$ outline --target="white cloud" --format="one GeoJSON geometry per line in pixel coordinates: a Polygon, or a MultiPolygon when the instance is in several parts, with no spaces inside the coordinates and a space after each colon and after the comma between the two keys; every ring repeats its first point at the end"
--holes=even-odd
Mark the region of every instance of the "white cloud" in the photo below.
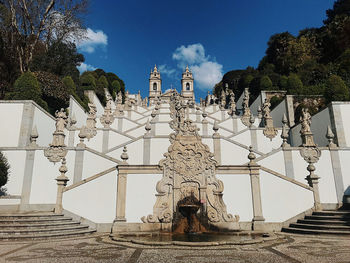
{"type": "Polygon", "coordinates": [[[77,67],[80,73],[82,73],[86,71],[92,71],[96,69],[97,69],[97,68],[89,64],[83,63],[81,63],[81,65],[77,67]]]}
{"type": "Polygon", "coordinates": [[[103,48],[107,46],[108,42],[108,38],[106,34],[102,31],[101,30],[97,30],[95,31],[90,28],[87,28],[86,32],[86,36],[84,39],[77,41],[77,46],[81,51],[89,53],[93,53],[94,52],[96,48],[101,47],[103,48]]]}
{"type": "Polygon", "coordinates": [[[210,61],[206,61],[198,65],[194,65],[190,67],[193,73],[194,77],[195,80],[198,85],[199,88],[203,90],[211,90],[214,86],[216,84],[221,81],[221,80],[223,76],[223,67],[220,63],[210,61]]]}
{"type": "Polygon", "coordinates": [[[209,90],[213,88],[215,84],[222,80],[223,73],[223,66],[215,61],[215,59],[210,56],[205,54],[205,50],[202,44],[199,43],[186,46],[183,45],[177,48],[171,57],[177,62],[177,65],[182,71],[188,64],[193,73],[194,79],[199,89],[205,90],[209,90]]]}
{"type": "Polygon", "coordinates": [[[178,66],[182,68],[184,68],[187,64],[190,65],[201,63],[206,61],[210,58],[205,56],[205,52],[204,48],[202,44],[198,43],[199,44],[193,44],[186,47],[183,45],[177,48],[173,54],[172,57],[174,60],[178,61],[178,66]]]}
{"type": "Polygon", "coordinates": [[[170,78],[175,78],[176,73],[176,69],[171,68],[165,64],[161,64],[163,65],[159,65],[158,68],[160,73],[163,74],[167,75],[170,78]]]}

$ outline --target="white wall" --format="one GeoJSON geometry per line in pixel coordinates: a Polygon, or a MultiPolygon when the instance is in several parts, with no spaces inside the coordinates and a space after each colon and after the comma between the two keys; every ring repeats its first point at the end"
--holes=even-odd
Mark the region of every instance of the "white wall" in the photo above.
{"type": "Polygon", "coordinates": [[[262,207],[263,215],[265,219],[265,222],[282,222],[287,220],[298,214],[303,212],[313,207],[314,202],[313,197],[312,191],[306,189],[263,171],[260,171],[260,177],[261,193],[262,207]]]}
{"type": "MultiPolygon", "coordinates": [[[[44,112],[40,109],[36,107],[35,108],[34,110],[33,127],[36,126],[37,128],[38,134],[39,136],[37,140],[37,144],[40,146],[47,146],[52,143],[53,137],[53,133],[55,130],[55,121],[53,117],[49,116],[47,112],[44,112]]],[[[65,135],[68,135],[67,131],[65,135]]],[[[66,137],[66,141],[67,143],[67,139],[66,137]]]]}
{"type": "Polygon", "coordinates": [[[153,213],[153,207],[155,203],[156,199],[155,195],[156,193],[156,186],[157,182],[161,179],[162,175],[154,175],[148,174],[144,175],[138,174],[129,174],[127,177],[127,183],[126,206],[126,216],[127,222],[141,222],[141,217],[146,216],[153,213]]]}
{"type": "Polygon", "coordinates": [[[350,147],[350,125],[349,121],[350,111],[350,106],[349,102],[341,102],[344,103],[339,105],[339,106],[341,114],[341,122],[343,126],[345,142],[347,147],[350,147]]]}
{"type": "Polygon", "coordinates": [[[63,193],[63,208],[73,213],[83,217],[96,223],[112,223],[116,216],[116,207],[117,171],[113,171],[94,180],[68,191],[63,193]]]}
{"type": "Polygon", "coordinates": [[[224,185],[223,198],[225,204],[227,208],[227,212],[233,215],[240,215],[240,222],[251,221],[253,217],[253,211],[251,194],[250,177],[248,174],[233,174],[231,175],[217,175],[216,177],[222,181],[224,185]]]}
{"type": "Polygon", "coordinates": [[[21,195],[22,193],[22,187],[23,183],[24,171],[26,155],[26,151],[2,151],[2,152],[5,156],[7,159],[10,166],[10,171],[7,184],[4,186],[7,190],[7,194],[12,195],[21,195]]]}
{"type": "Polygon", "coordinates": [[[77,123],[74,125],[79,128],[86,124],[87,115],[81,105],[71,96],[70,95],[69,110],[69,117],[73,118],[71,117],[74,115],[75,115],[77,123]]]}
{"type": "Polygon", "coordinates": [[[344,194],[349,195],[350,195],[350,173],[347,171],[350,171],[350,152],[349,150],[345,151],[345,150],[343,151],[339,151],[340,164],[341,166],[342,176],[344,188],[344,194]]]}
{"type": "Polygon", "coordinates": [[[0,122],[2,123],[0,131],[0,138],[2,138],[0,141],[0,147],[17,147],[18,145],[23,110],[23,103],[8,103],[2,102],[4,103],[0,103],[0,122]]]}

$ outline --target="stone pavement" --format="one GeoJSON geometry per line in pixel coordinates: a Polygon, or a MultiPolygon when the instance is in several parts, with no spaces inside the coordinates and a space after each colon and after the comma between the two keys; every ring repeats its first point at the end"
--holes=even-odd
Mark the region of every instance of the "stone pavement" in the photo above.
{"type": "Polygon", "coordinates": [[[319,237],[290,235],[282,236],[279,240],[269,241],[261,244],[238,246],[208,248],[204,249],[168,248],[143,248],[117,245],[109,241],[108,235],[95,234],[95,235],[83,238],[75,239],[68,239],[25,242],[0,242],[0,262],[104,262],[141,263],[155,262],[160,263],[170,263],[174,262],[181,263],[195,262],[214,263],[225,263],[294,262],[292,263],[302,262],[313,263],[334,262],[341,263],[350,262],[350,238],[332,237],[319,237]]]}

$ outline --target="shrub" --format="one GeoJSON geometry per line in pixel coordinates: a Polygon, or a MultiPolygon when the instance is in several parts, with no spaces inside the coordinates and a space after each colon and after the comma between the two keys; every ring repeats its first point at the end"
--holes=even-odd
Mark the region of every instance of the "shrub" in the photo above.
{"type": "Polygon", "coordinates": [[[4,189],[1,189],[7,182],[8,181],[9,171],[10,167],[6,158],[0,151],[0,194],[1,196],[4,191],[4,189]]]}
{"type": "Polygon", "coordinates": [[[66,90],[67,90],[69,94],[74,95],[76,92],[76,86],[73,80],[70,76],[67,76],[62,79],[63,85],[64,85],[66,90]]]}
{"type": "Polygon", "coordinates": [[[267,76],[263,76],[260,80],[260,89],[263,90],[271,90],[273,86],[271,79],[267,76]]]}
{"type": "Polygon", "coordinates": [[[46,102],[41,98],[42,92],[40,88],[39,83],[34,75],[30,72],[25,72],[27,73],[24,73],[15,81],[14,86],[14,91],[11,95],[11,99],[16,100],[33,100],[46,110],[48,110],[48,106],[46,102]]]}
{"type": "Polygon", "coordinates": [[[294,74],[290,74],[289,78],[288,76],[287,86],[287,90],[289,94],[300,94],[302,90],[303,86],[303,84],[298,75],[294,74]]]}
{"type": "Polygon", "coordinates": [[[336,75],[331,75],[326,82],[325,86],[325,97],[327,101],[327,102],[334,101],[344,101],[349,99],[349,91],[345,83],[342,79],[342,78],[336,75]]]}
{"type": "Polygon", "coordinates": [[[92,72],[85,72],[81,75],[80,80],[80,86],[85,90],[91,90],[96,91],[96,81],[95,77],[90,73],[92,72]]]}

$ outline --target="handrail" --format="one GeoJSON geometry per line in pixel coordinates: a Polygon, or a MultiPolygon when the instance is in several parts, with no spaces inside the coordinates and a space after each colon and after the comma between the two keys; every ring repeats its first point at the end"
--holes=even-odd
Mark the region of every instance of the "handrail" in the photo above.
{"type": "Polygon", "coordinates": [[[308,190],[313,191],[313,188],[307,185],[295,180],[288,177],[277,172],[267,168],[263,166],[261,166],[260,169],[266,172],[276,176],[280,178],[290,182],[304,188],[308,190]]]}
{"type": "Polygon", "coordinates": [[[64,188],[63,192],[66,192],[75,188],[79,186],[89,182],[96,179],[113,171],[117,170],[117,167],[115,166],[99,173],[89,177],[78,182],[64,188]]]}

